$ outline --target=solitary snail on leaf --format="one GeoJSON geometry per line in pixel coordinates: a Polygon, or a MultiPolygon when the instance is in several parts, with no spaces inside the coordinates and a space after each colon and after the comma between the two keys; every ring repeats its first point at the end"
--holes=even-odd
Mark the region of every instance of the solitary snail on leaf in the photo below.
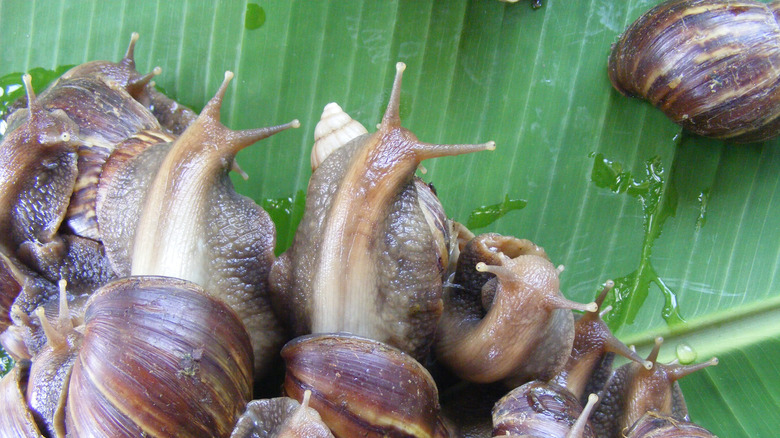
{"type": "Polygon", "coordinates": [[[718,0],[671,0],[660,4],[643,15],[629,27],[614,46],[609,59],[609,77],[614,87],[624,95],[646,99],[687,130],[703,136],[743,143],[767,140],[776,136],[780,126],[780,73],[776,67],[780,62],[780,27],[777,21],[780,5],[778,1],[767,4],[749,0],[736,1],[718,0]]]}

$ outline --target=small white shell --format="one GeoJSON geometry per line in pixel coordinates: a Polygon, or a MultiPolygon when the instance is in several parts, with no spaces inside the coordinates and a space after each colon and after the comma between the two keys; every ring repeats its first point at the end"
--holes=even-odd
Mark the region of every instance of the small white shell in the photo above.
{"type": "Polygon", "coordinates": [[[314,171],[333,151],[346,144],[353,139],[368,132],[364,126],[350,117],[338,104],[332,102],[325,106],[320,120],[316,126],[314,132],[315,143],[312,149],[311,158],[312,171],[314,171]]]}

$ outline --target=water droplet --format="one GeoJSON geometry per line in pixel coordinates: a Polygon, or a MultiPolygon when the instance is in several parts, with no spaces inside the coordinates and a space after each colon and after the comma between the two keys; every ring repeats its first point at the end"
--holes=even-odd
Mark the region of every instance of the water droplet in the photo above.
{"type": "Polygon", "coordinates": [[[260,5],[253,3],[248,3],[245,16],[245,28],[249,30],[255,30],[261,27],[265,23],[266,19],[266,15],[264,9],[260,5]]]}
{"type": "Polygon", "coordinates": [[[682,365],[691,364],[696,360],[697,356],[697,352],[687,343],[684,342],[677,344],[676,351],[677,358],[682,365]]]}
{"type": "Polygon", "coordinates": [[[709,189],[701,191],[698,197],[700,211],[696,221],[696,230],[699,231],[706,223],[706,217],[710,193],[709,189]]]}

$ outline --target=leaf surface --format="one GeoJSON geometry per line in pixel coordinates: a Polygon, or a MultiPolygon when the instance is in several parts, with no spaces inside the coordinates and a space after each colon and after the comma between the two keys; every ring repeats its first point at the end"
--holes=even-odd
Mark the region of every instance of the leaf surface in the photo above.
{"type": "Polygon", "coordinates": [[[163,69],[157,85],[183,103],[199,110],[216,90],[226,69],[237,73],[222,111],[224,124],[236,129],[276,124],[299,118],[303,128],[277,135],[240,153],[237,160],[250,179],[233,178],[237,189],[268,208],[279,225],[280,250],[291,243],[310,173],[309,156],[314,127],[326,102],[337,101],[352,117],[371,129],[379,121],[387,101],[396,61],[406,62],[401,109],[402,123],[424,141],[446,143],[496,141],[497,151],[426,161],[424,179],[434,183],[449,215],[464,223],[476,213],[478,231],[495,231],[527,238],[544,247],[554,262],[566,266],[561,285],[566,296],[583,302],[591,300],[607,278],[619,283],[609,322],[620,338],[643,349],[659,334],[668,338],[661,358],[672,359],[679,345],[690,345],[699,362],[717,354],[721,364],[682,380],[692,418],[722,437],[772,437],[780,424],[780,164],[779,141],[741,146],[689,136],[645,102],[623,97],[612,89],[605,71],[610,48],[624,28],[659,0],[545,0],[542,9],[531,9],[529,0],[511,4],[491,0],[325,1],[266,1],[234,2],[178,1],[61,1],[0,1],[0,77],[40,68],[48,70],[96,59],[119,60],[133,30],[142,34],[136,50],[139,70],[163,69]]]}

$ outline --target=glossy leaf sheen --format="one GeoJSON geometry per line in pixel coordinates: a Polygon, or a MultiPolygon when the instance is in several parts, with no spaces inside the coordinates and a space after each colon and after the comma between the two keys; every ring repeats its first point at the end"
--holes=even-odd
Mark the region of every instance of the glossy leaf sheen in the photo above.
{"type": "Polygon", "coordinates": [[[566,296],[584,302],[591,300],[607,278],[618,279],[618,294],[609,321],[619,337],[642,348],[660,334],[668,339],[661,358],[672,359],[678,342],[688,342],[701,362],[716,354],[722,363],[681,381],[693,418],[722,437],[772,436],[780,420],[780,381],[777,368],[780,346],[780,141],[741,146],[688,136],[648,104],[621,96],[610,87],[605,67],[611,43],[627,25],[660,0],[547,0],[541,9],[531,9],[529,2],[509,4],[495,0],[321,1],[281,1],[223,2],[191,1],[98,2],[94,1],[0,1],[0,77],[38,67],[49,70],[94,59],[120,59],[133,30],[142,34],[136,52],[139,69],[164,68],[156,83],[183,103],[199,109],[216,90],[226,69],[237,73],[223,107],[223,122],[237,129],[301,120],[303,128],[278,135],[240,153],[237,160],[251,179],[233,178],[239,191],[277,209],[273,219],[283,222],[278,238],[280,247],[288,246],[310,172],[309,155],[314,127],[325,104],[334,100],[367,128],[376,125],[386,104],[396,61],[406,62],[401,109],[402,123],[424,141],[446,143],[496,141],[497,151],[427,161],[425,179],[434,183],[449,215],[465,223],[476,209],[518,199],[528,201],[523,210],[509,211],[478,231],[496,231],[530,239],[545,248],[554,262],[566,266],[561,283],[566,296]],[[599,178],[607,170],[624,179],[606,187],[599,178]]]}

